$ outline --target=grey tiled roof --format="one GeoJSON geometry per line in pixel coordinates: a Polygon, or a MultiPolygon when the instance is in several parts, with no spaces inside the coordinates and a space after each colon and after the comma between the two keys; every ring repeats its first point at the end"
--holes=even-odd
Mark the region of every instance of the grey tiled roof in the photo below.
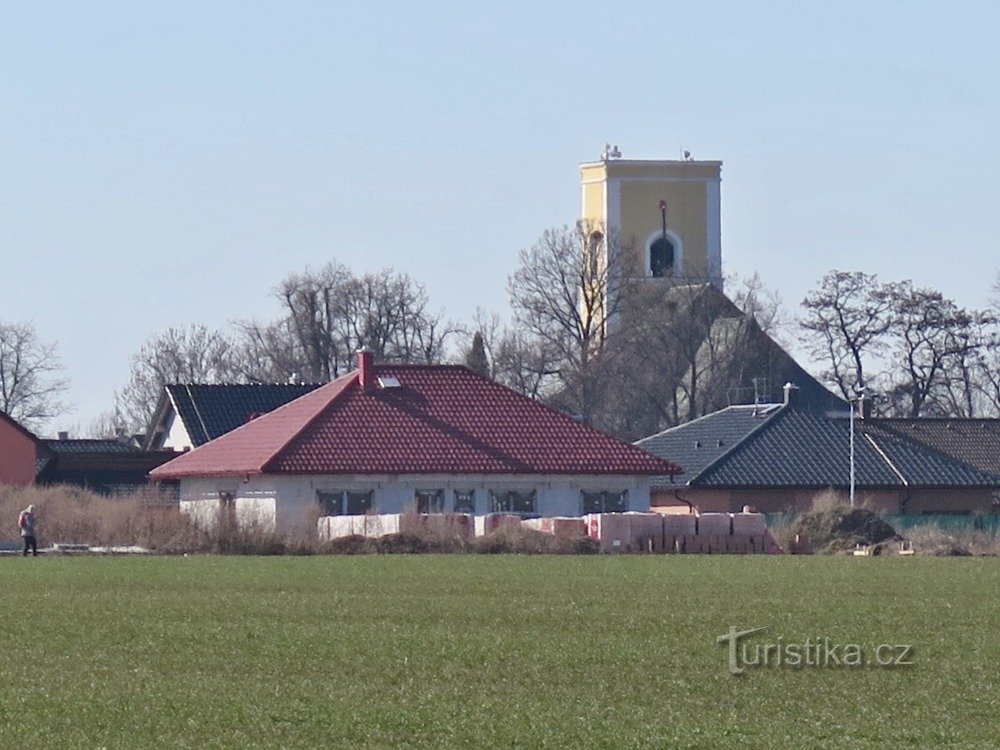
{"type": "Polygon", "coordinates": [[[934,449],[988,473],[1000,475],[1000,419],[913,418],[893,418],[876,420],[880,429],[934,449]]]}
{"type": "MultiPolygon", "coordinates": [[[[687,466],[683,461],[684,450],[690,454],[692,441],[709,441],[731,438],[740,421],[729,409],[641,441],[642,446],[653,453],[682,464],[687,472],[681,479],[694,487],[797,487],[810,488],[847,487],[850,480],[850,424],[847,412],[827,412],[794,406],[783,406],[776,410],[756,430],[747,430],[743,439],[730,447],[721,446],[712,462],[687,466]]],[[[977,468],[962,457],[914,439],[906,431],[919,431],[919,427],[893,424],[898,420],[855,419],[855,484],[861,488],[983,486],[1000,488],[1000,476],[977,468]]],[[[1000,420],[995,426],[1000,436],[1000,420]]]]}
{"type": "MultiPolygon", "coordinates": [[[[673,484],[683,485],[732,448],[754,430],[760,426],[780,407],[779,403],[760,406],[737,405],[704,416],[682,425],[637,441],[636,445],[662,458],[666,458],[682,467],[683,473],[673,478],[673,484]]],[[[657,485],[671,484],[670,477],[656,477],[652,482],[657,485]]]]}
{"type": "Polygon", "coordinates": [[[137,446],[114,439],[74,439],[44,439],[44,444],[57,454],[74,453],[132,453],[140,451],[137,446]]]}

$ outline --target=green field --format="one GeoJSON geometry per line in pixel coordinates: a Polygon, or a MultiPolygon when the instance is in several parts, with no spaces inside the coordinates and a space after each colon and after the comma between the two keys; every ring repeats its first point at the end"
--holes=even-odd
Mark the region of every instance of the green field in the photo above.
{"type": "Polygon", "coordinates": [[[1000,732],[1000,559],[700,557],[524,557],[456,555],[275,558],[1,558],[3,650],[0,654],[0,747],[273,747],[365,746],[564,747],[997,747],[1000,732]],[[731,626],[769,628],[750,642],[828,638],[839,644],[911,644],[913,665],[905,667],[760,667],[732,677],[726,647],[716,641],[731,626]]]}

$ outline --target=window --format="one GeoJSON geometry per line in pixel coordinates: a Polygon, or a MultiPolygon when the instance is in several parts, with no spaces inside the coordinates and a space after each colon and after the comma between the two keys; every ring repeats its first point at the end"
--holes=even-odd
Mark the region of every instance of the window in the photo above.
{"type": "Polygon", "coordinates": [[[453,510],[457,513],[462,513],[475,514],[475,494],[474,490],[455,490],[454,495],[454,501],[453,510]]]}
{"type": "Polygon", "coordinates": [[[325,491],[318,490],[315,495],[324,515],[363,515],[369,512],[372,508],[373,491],[345,491],[341,490],[325,491]]]}
{"type": "Polygon", "coordinates": [[[665,236],[654,241],[650,246],[649,252],[650,262],[650,275],[658,278],[669,277],[673,275],[673,271],[675,256],[675,249],[673,243],[665,236]]]}
{"type": "Polygon", "coordinates": [[[440,489],[434,490],[419,490],[415,491],[414,496],[416,507],[417,514],[443,513],[444,509],[444,490],[440,489]]]}
{"type": "Polygon", "coordinates": [[[536,491],[490,490],[490,512],[500,512],[522,514],[536,514],[536,491]]]}
{"type": "Polygon", "coordinates": [[[596,513],[607,513],[624,512],[628,510],[627,491],[581,491],[581,514],[596,513]]]}

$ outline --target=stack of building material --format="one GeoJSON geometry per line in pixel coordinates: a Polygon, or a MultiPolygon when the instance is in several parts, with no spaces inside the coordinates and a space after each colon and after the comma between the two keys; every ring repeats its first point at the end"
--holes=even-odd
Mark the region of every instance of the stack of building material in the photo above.
{"type": "Polygon", "coordinates": [[[408,514],[403,517],[407,519],[403,527],[408,531],[414,531],[421,530],[425,532],[435,532],[443,536],[456,537],[463,539],[470,539],[474,532],[474,527],[471,514],[444,513],[442,514],[408,514]]]}
{"type": "Polygon", "coordinates": [[[464,539],[471,537],[473,526],[472,517],[465,514],[414,514],[375,514],[321,517],[318,521],[318,535],[321,540],[327,540],[354,535],[358,535],[375,538],[391,534],[421,534],[433,531],[450,536],[458,536],[464,539]]]}
{"type": "Polygon", "coordinates": [[[474,530],[475,536],[484,536],[496,530],[502,526],[519,526],[521,523],[521,518],[517,515],[500,513],[493,513],[474,517],[474,530]]]}
{"type": "Polygon", "coordinates": [[[628,552],[631,539],[631,532],[628,518],[624,514],[612,513],[603,514],[588,514],[585,518],[588,536],[598,544],[601,552],[628,552]]]}
{"type": "Polygon", "coordinates": [[[587,535],[599,544],[599,550],[607,552],[615,552],[664,551],[662,516],[655,513],[636,513],[616,513],[590,514],[585,517],[587,535]]]}
{"type": "Polygon", "coordinates": [[[327,541],[337,538],[355,535],[365,535],[365,516],[326,516],[318,519],[318,536],[321,541],[327,541]]]}
{"type": "Polygon", "coordinates": [[[671,515],[663,515],[663,525],[664,551],[670,553],[679,553],[692,552],[696,544],[697,520],[696,515],[671,515]]]}
{"type": "Polygon", "coordinates": [[[631,548],[636,551],[656,553],[661,553],[665,552],[663,517],[656,513],[629,512],[624,514],[628,518],[631,536],[631,548]]]}
{"type": "Polygon", "coordinates": [[[697,518],[697,531],[699,552],[703,554],[721,554],[727,551],[726,546],[732,531],[732,523],[730,513],[702,513],[697,518]]]}
{"type": "Polygon", "coordinates": [[[548,517],[546,518],[526,519],[521,522],[521,526],[559,537],[578,537],[586,535],[586,523],[582,517],[548,517]]]}

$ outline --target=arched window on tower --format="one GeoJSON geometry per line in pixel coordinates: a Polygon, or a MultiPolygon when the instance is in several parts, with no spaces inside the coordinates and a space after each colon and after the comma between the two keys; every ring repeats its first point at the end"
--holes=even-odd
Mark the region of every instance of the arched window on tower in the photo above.
{"type": "Polygon", "coordinates": [[[660,278],[673,276],[675,257],[675,249],[673,243],[665,236],[657,239],[651,243],[649,253],[649,271],[651,276],[660,278]]]}

